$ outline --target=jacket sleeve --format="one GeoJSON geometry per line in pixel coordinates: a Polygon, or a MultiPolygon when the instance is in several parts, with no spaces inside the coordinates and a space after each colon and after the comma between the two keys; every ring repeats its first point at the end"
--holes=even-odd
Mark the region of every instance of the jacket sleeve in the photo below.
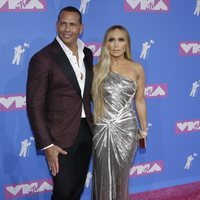
{"type": "Polygon", "coordinates": [[[53,143],[53,142],[46,123],[46,108],[45,110],[48,87],[48,83],[50,76],[50,62],[47,55],[41,54],[41,53],[33,56],[29,64],[27,83],[26,93],[27,111],[29,119],[30,124],[34,135],[35,136],[36,146],[39,149],[41,149],[53,143]]]}

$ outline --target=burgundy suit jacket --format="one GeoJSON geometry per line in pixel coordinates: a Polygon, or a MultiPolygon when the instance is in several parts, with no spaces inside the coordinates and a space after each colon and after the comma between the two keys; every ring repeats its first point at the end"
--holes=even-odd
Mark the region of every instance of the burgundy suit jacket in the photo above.
{"type": "Polygon", "coordinates": [[[73,69],[67,57],[57,41],[56,39],[53,42],[35,54],[31,59],[29,65],[26,96],[28,117],[34,134],[37,148],[41,149],[53,143],[54,144],[62,148],[66,148],[72,146],[77,136],[80,127],[82,104],[83,102],[85,108],[86,118],[90,126],[92,126],[92,116],[90,104],[90,98],[93,73],[93,58],[91,50],[86,47],[84,49],[85,59],[84,57],[84,62],[86,69],[86,76],[84,94],[82,99],[81,95],[81,91],[73,69]]]}

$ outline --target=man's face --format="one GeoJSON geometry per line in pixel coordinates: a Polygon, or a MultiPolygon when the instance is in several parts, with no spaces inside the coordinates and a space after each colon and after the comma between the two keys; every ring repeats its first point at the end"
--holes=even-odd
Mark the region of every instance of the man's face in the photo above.
{"type": "Polygon", "coordinates": [[[59,19],[56,25],[57,31],[59,37],[69,48],[72,47],[72,48],[76,45],[79,34],[81,34],[83,30],[83,26],[84,25],[80,24],[80,18],[78,14],[79,13],[67,11],[63,11],[61,14],[59,19]]]}

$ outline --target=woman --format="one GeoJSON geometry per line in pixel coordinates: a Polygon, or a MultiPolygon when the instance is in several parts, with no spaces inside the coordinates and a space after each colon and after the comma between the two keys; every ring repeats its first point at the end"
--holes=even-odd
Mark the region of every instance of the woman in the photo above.
{"type": "Polygon", "coordinates": [[[94,121],[95,123],[93,133],[94,134],[93,141],[93,200],[128,200],[128,184],[129,172],[138,144],[138,128],[136,116],[136,112],[138,117],[141,130],[141,134],[146,135],[146,106],[144,96],[144,89],[145,77],[143,69],[141,65],[133,62],[131,58],[130,41],[130,37],[128,31],[123,27],[119,25],[114,25],[107,30],[105,34],[99,63],[94,68],[94,78],[92,91],[94,106],[94,121]],[[135,105],[136,111],[134,111],[133,102],[135,105]]]}

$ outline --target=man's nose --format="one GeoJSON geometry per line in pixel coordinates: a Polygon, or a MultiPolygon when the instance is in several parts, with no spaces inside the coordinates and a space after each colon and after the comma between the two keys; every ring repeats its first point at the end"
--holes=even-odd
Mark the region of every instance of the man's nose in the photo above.
{"type": "Polygon", "coordinates": [[[70,31],[70,26],[71,25],[67,24],[65,26],[65,31],[70,31]]]}

